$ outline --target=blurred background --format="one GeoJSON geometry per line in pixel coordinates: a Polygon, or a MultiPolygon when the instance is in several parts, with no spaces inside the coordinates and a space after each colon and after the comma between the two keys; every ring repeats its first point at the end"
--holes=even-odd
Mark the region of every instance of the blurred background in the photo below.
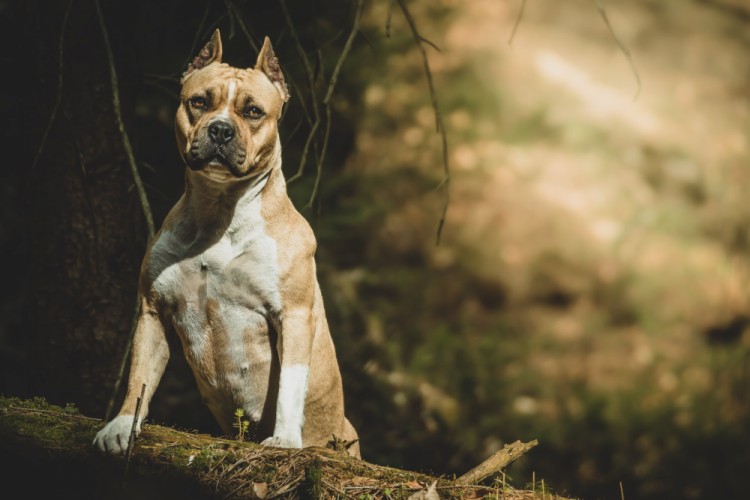
{"type": "MultiPolygon", "coordinates": [[[[628,499],[741,498],[746,494],[750,455],[750,7],[748,0],[613,0],[601,2],[616,38],[591,0],[413,0],[405,2],[425,43],[449,148],[450,202],[440,244],[434,244],[445,198],[441,144],[420,51],[398,2],[367,0],[331,102],[330,140],[324,157],[324,95],[355,18],[356,1],[101,1],[102,16],[113,56],[108,55],[94,1],[4,1],[0,1],[3,76],[0,81],[2,244],[4,269],[0,325],[0,389],[5,395],[44,396],[57,403],[73,402],[89,415],[103,417],[112,394],[132,321],[138,268],[148,237],[112,102],[111,68],[117,71],[122,114],[157,225],[181,194],[183,169],[174,144],[173,117],[178,103],[179,75],[216,26],[222,30],[225,62],[251,67],[263,36],[270,36],[293,92],[281,126],[287,179],[302,169],[289,194],[317,232],[319,277],[345,383],[347,413],[360,433],[364,458],[375,463],[458,476],[510,441],[538,439],[541,445],[508,471],[516,487],[541,478],[557,492],[583,498],[620,498],[620,481],[628,499]],[[632,55],[636,76],[617,38],[632,55]],[[315,112],[323,118],[314,134],[315,112]],[[307,160],[300,162],[310,136],[307,160]]],[[[153,404],[151,420],[205,432],[218,432],[177,349],[153,404]]]]}

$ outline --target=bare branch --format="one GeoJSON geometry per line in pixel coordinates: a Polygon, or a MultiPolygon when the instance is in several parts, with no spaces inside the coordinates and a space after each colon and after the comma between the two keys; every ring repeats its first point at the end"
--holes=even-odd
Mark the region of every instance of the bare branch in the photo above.
{"type": "MultiPolygon", "coordinates": [[[[188,54],[188,59],[182,64],[181,68],[186,68],[194,56],[199,42],[201,38],[201,33],[208,16],[211,2],[206,0],[206,6],[203,15],[199,24],[195,32],[195,36],[188,54]]],[[[97,1],[98,6],[98,0],[97,1]]]]}
{"type": "Polygon", "coordinates": [[[359,30],[359,22],[363,5],[363,0],[357,0],[357,4],[352,25],[352,28],[332,73],[324,100],[326,119],[326,125],[321,152],[317,164],[317,173],[311,196],[305,208],[311,207],[316,198],[322,175],[322,168],[327,149],[330,134],[331,122],[331,105],[330,101],[334,91],[342,65],[350,53],[354,40],[359,30]]]}
{"type": "Polygon", "coordinates": [[[228,11],[232,12],[232,17],[236,20],[249,44],[256,53],[260,50],[250,33],[245,23],[239,10],[232,0],[224,0],[228,11]]]}
{"type": "Polygon", "coordinates": [[[392,8],[394,1],[395,0],[388,0],[387,16],[386,20],[385,31],[386,37],[390,37],[391,29],[392,12],[392,8]]]}
{"type": "Polygon", "coordinates": [[[529,442],[516,441],[507,445],[474,468],[465,474],[456,479],[456,484],[478,484],[484,479],[497,473],[538,445],[538,441],[536,439],[529,442]]]}
{"type": "Polygon", "coordinates": [[[142,209],[146,222],[149,240],[153,239],[155,232],[155,228],[152,214],[144,186],[140,176],[135,158],[129,138],[124,126],[121,110],[119,94],[119,89],[116,71],[114,65],[113,56],[108,34],[102,13],[99,0],[95,0],[98,19],[102,33],[107,55],[111,82],[113,108],[118,129],[120,133],[135,185],[139,196],[142,209]]]}
{"type": "Polygon", "coordinates": [[[436,131],[441,135],[443,167],[444,175],[438,187],[443,186],[444,192],[444,200],[443,207],[437,230],[436,239],[436,245],[440,244],[442,233],[444,226],[450,201],[450,171],[449,167],[447,137],[445,131],[434,85],[432,73],[429,64],[428,56],[424,47],[425,39],[420,34],[416,26],[415,20],[406,6],[404,0],[397,0],[406,20],[409,25],[415,41],[421,53],[435,117],[436,131]]]}
{"type": "Polygon", "coordinates": [[[68,20],[72,5],[74,0],[70,0],[63,16],[58,46],[58,82],[57,86],[56,99],[46,126],[39,146],[31,166],[31,174],[33,174],[46,144],[50,132],[57,115],[61,103],[63,82],[63,55],[64,37],[68,20]]]}
{"type": "Polygon", "coordinates": [[[430,46],[439,52],[441,52],[441,50],[435,43],[424,37],[420,35],[418,35],[420,41],[430,46]]]}
{"type": "Polygon", "coordinates": [[[526,0],[522,0],[522,3],[518,14],[516,19],[510,36],[508,42],[509,45],[512,45],[517,29],[523,17],[526,4],[526,0]]]}
{"type": "Polygon", "coordinates": [[[637,82],[637,89],[633,99],[636,100],[640,94],[641,88],[641,81],[640,76],[635,66],[635,63],[629,50],[615,32],[609,20],[608,16],[604,7],[600,0],[594,0],[598,10],[604,22],[616,43],[620,49],[625,55],[637,82]]]}
{"type": "Polygon", "coordinates": [[[146,385],[145,382],[142,386],[140,394],[136,401],[136,406],[133,421],[129,435],[128,443],[128,447],[126,455],[125,474],[126,476],[130,462],[134,445],[138,423],[140,416],[142,404],[145,394],[146,385]]]}
{"type": "Polygon", "coordinates": [[[332,73],[324,100],[323,101],[324,104],[329,104],[332,95],[342,66],[352,48],[353,41],[359,30],[359,22],[363,5],[363,0],[358,0],[351,31],[332,73]]]}
{"type": "Polygon", "coordinates": [[[281,0],[280,3],[285,19],[286,24],[294,43],[299,56],[303,64],[308,84],[313,111],[314,121],[311,127],[301,155],[297,172],[286,182],[291,183],[302,177],[306,163],[309,150],[311,144],[314,139],[320,124],[320,117],[319,104],[315,95],[315,82],[314,73],[309,59],[302,45],[295,27],[293,23],[285,0],[281,0]]]}

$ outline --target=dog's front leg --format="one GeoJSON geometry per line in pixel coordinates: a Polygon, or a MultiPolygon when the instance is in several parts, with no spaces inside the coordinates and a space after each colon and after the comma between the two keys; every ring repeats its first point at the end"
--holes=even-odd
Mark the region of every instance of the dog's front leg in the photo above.
{"type": "Polygon", "coordinates": [[[144,397],[136,426],[136,433],[140,433],[141,424],[148,411],[148,405],[163,373],[169,357],[169,350],[163,325],[156,311],[148,305],[146,299],[141,299],[142,307],[141,314],[138,320],[133,340],[131,363],[127,392],[122,406],[117,416],[98,432],[94,440],[93,444],[103,451],[114,453],[125,453],[127,449],[134,418],[137,400],[140,396],[142,387],[145,383],[144,397]]]}
{"type": "Polygon", "coordinates": [[[273,436],[263,441],[263,445],[287,448],[299,448],[303,447],[302,438],[302,428],[304,424],[304,409],[307,390],[311,351],[314,332],[314,320],[311,306],[300,306],[286,313],[277,326],[279,331],[278,348],[281,364],[275,426],[273,436]]]}

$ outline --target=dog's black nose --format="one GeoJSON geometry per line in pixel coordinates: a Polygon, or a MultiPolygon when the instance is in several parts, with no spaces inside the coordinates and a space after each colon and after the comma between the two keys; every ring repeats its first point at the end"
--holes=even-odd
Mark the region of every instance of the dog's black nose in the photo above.
{"type": "Polygon", "coordinates": [[[220,120],[216,120],[209,125],[208,130],[208,134],[211,141],[218,145],[224,144],[230,141],[235,136],[235,129],[231,122],[220,120]]]}

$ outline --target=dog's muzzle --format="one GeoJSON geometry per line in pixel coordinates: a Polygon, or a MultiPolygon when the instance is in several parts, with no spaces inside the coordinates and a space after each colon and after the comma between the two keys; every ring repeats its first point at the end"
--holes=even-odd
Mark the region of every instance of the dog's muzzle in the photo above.
{"type": "Polygon", "coordinates": [[[194,171],[211,170],[226,168],[235,177],[242,177],[247,173],[242,171],[242,167],[247,157],[246,152],[237,139],[236,126],[230,121],[222,118],[218,118],[211,121],[194,139],[186,155],[186,162],[189,168],[194,171]]]}

